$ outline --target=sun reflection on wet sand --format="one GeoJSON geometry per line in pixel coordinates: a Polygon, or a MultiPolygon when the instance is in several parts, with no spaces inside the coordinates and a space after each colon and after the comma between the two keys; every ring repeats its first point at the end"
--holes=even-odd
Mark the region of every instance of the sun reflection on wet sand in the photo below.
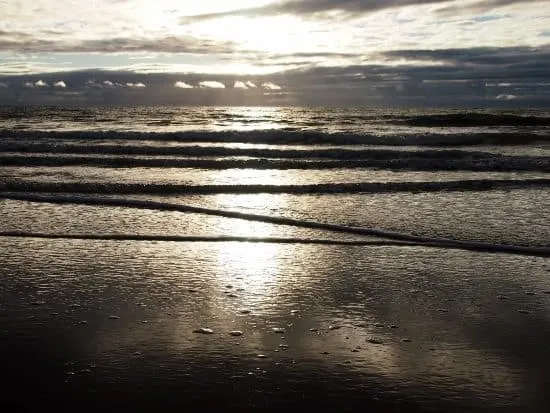
{"type": "MultiPolygon", "coordinates": [[[[247,299],[240,302],[245,307],[261,305],[276,295],[279,281],[279,254],[280,244],[274,243],[231,242],[220,244],[217,256],[217,279],[224,285],[239,285],[247,299]]],[[[266,210],[277,209],[284,207],[284,196],[255,195],[235,197],[229,194],[223,194],[216,197],[216,205],[220,208],[231,210],[243,210],[255,213],[265,213],[266,210]]],[[[233,219],[228,221],[226,229],[229,235],[249,237],[267,237],[280,236],[277,226],[253,221],[233,219]]],[[[224,174],[230,173],[234,175],[234,180],[238,183],[244,179],[251,179],[248,175],[238,176],[244,172],[240,170],[220,171],[224,174]]]]}

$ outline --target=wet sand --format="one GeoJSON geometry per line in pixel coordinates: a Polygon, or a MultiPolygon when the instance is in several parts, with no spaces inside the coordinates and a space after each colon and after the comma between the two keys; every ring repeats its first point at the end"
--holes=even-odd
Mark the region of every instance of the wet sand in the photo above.
{"type": "Polygon", "coordinates": [[[4,403],[14,402],[19,410],[41,408],[118,408],[130,410],[207,410],[213,408],[276,411],[286,408],[355,411],[451,412],[474,411],[547,412],[550,408],[550,374],[547,369],[550,359],[550,267],[549,258],[428,248],[416,246],[310,245],[234,242],[173,242],[18,238],[0,237],[0,330],[4,377],[11,379],[4,389],[4,403]]]}

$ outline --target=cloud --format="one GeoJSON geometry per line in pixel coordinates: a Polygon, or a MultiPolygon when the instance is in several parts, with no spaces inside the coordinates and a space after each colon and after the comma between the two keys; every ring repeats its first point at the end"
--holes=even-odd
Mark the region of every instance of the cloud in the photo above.
{"type": "Polygon", "coordinates": [[[195,87],[183,81],[176,81],[174,84],[174,88],[191,89],[195,87]]]}
{"type": "Polygon", "coordinates": [[[257,85],[251,81],[247,81],[246,83],[245,81],[246,86],[250,88],[257,88],[257,85]]]}
{"type": "Polygon", "coordinates": [[[148,52],[171,53],[185,53],[201,55],[216,53],[220,54],[231,53],[235,50],[235,44],[231,42],[208,39],[201,39],[191,36],[173,36],[142,38],[127,38],[123,37],[92,39],[69,39],[61,40],[29,36],[11,37],[0,36],[0,52],[33,53],[51,52],[56,53],[131,53],[148,52]]]}
{"type": "Polygon", "coordinates": [[[325,17],[332,12],[339,12],[350,17],[357,16],[385,9],[396,8],[406,6],[427,4],[444,3],[450,0],[287,0],[285,1],[279,1],[259,7],[246,8],[224,12],[203,14],[191,16],[184,16],[180,22],[184,24],[213,19],[238,16],[249,17],[259,17],[283,15],[295,15],[305,17],[325,17]]]}
{"type": "Polygon", "coordinates": [[[240,81],[235,81],[233,88],[238,89],[248,89],[248,87],[244,82],[240,81]]]}
{"type": "MultiPolygon", "coordinates": [[[[258,7],[245,8],[223,12],[218,12],[181,17],[180,23],[184,24],[213,19],[238,16],[247,17],[261,17],[283,15],[291,15],[318,18],[335,17],[330,13],[339,13],[341,17],[352,18],[386,9],[391,9],[412,6],[452,3],[452,0],[282,0],[258,7]]],[[[450,13],[459,11],[480,12],[488,11],[500,7],[515,4],[520,4],[538,2],[543,2],[547,0],[475,0],[469,3],[461,1],[440,9],[440,13],[450,13]]]]}
{"type": "Polygon", "coordinates": [[[39,87],[47,87],[49,86],[48,83],[47,83],[42,80],[39,80],[34,83],[34,86],[39,87]]]}
{"type": "Polygon", "coordinates": [[[500,7],[516,4],[535,3],[544,3],[548,0],[479,0],[469,3],[462,0],[461,1],[440,9],[437,11],[442,14],[453,14],[458,12],[479,13],[487,12],[500,7]]]}
{"type": "Polygon", "coordinates": [[[135,83],[131,82],[127,82],[125,85],[130,88],[138,89],[140,88],[144,88],[147,86],[144,83],[140,82],[135,83]]]}
{"type": "Polygon", "coordinates": [[[103,86],[110,88],[115,87],[115,85],[112,81],[108,80],[104,80],[102,83],[103,86]]]}
{"type": "Polygon", "coordinates": [[[53,84],[53,87],[58,88],[65,88],[67,87],[66,83],[62,80],[60,81],[58,81],[53,84]]]}
{"type": "Polygon", "coordinates": [[[501,100],[508,101],[516,99],[517,97],[516,95],[508,94],[501,94],[497,96],[496,95],[496,100],[501,100]]]}
{"type": "MultiPolygon", "coordinates": [[[[71,86],[71,91],[82,93],[79,101],[94,104],[124,105],[134,102],[136,90],[129,87],[104,87],[107,80],[114,85],[137,84],[147,85],[151,92],[143,95],[142,104],[241,105],[257,104],[266,105],[341,105],[345,106],[366,104],[406,106],[438,106],[550,107],[550,45],[543,47],[460,48],[433,50],[425,49],[397,50],[377,53],[371,60],[351,65],[321,65],[257,75],[202,73],[139,73],[129,70],[92,70],[64,72],[62,76],[65,82],[71,86]],[[234,93],[233,86],[240,82],[249,87],[257,85],[264,93],[234,93]],[[174,85],[178,82],[197,86],[183,93],[174,85]],[[203,93],[213,87],[221,88],[215,93],[203,93]],[[229,90],[221,89],[227,84],[229,90]],[[283,86],[284,90],[276,89],[283,86]]],[[[47,102],[48,96],[60,96],[51,89],[35,87],[36,79],[51,85],[61,78],[58,72],[31,75],[25,74],[0,76],[0,82],[9,83],[10,87],[2,91],[2,103],[47,102]],[[22,87],[26,82],[31,88],[22,87]]]]}
{"type": "Polygon", "coordinates": [[[281,86],[278,85],[271,82],[265,82],[260,85],[265,89],[270,90],[280,90],[282,89],[281,86]]]}
{"type": "Polygon", "coordinates": [[[199,87],[204,88],[223,89],[225,88],[225,85],[223,83],[216,81],[202,81],[200,82],[199,83],[199,87]]]}

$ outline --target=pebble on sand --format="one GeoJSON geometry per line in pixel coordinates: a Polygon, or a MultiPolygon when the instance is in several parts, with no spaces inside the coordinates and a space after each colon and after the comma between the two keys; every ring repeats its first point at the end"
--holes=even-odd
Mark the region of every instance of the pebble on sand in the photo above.
{"type": "Polygon", "coordinates": [[[243,334],[243,332],[238,330],[234,330],[236,331],[231,331],[229,334],[232,336],[242,336],[243,334]]]}
{"type": "Polygon", "coordinates": [[[404,338],[403,337],[402,342],[406,343],[410,343],[413,341],[409,338],[404,338]]]}
{"type": "Polygon", "coordinates": [[[250,314],[251,312],[251,310],[247,309],[240,309],[239,312],[241,314],[250,314]]]}
{"type": "Polygon", "coordinates": [[[381,339],[375,338],[369,338],[367,341],[372,344],[383,344],[383,341],[381,339]]]}
{"type": "Polygon", "coordinates": [[[280,327],[276,327],[272,328],[272,330],[274,333],[280,334],[284,334],[285,333],[285,329],[280,327]]]}
{"type": "Polygon", "coordinates": [[[263,354],[258,354],[257,357],[258,358],[264,359],[268,357],[267,356],[263,354]]]}
{"type": "Polygon", "coordinates": [[[195,333],[206,334],[213,334],[213,330],[209,328],[199,328],[192,331],[195,333]]]}
{"type": "Polygon", "coordinates": [[[329,330],[337,330],[343,327],[340,326],[338,325],[330,325],[329,328],[329,330]]]}

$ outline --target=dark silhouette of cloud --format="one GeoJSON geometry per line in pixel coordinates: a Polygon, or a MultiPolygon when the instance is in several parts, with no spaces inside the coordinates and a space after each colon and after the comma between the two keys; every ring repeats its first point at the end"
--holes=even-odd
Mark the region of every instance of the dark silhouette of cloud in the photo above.
{"type": "MultiPolygon", "coordinates": [[[[285,0],[258,7],[248,8],[218,13],[213,13],[182,17],[180,22],[184,24],[219,18],[238,16],[257,17],[283,15],[295,15],[303,17],[326,17],[328,13],[337,12],[346,17],[351,18],[385,9],[389,9],[415,5],[436,4],[450,3],[451,0],[285,0]]],[[[441,10],[446,13],[462,11],[480,12],[511,4],[541,1],[543,0],[479,0],[475,3],[463,5],[450,5],[441,10]]]]}
{"type": "Polygon", "coordinates": [[[445,14],[453,14],[458,12],[465,11],[472,13],[482,13],[487,12],[499,7],[506,6],[514,4],[533,3],[547,3],[547,0],[483,0],[476,3],[468,3],[454,4],[443,8],[439,10],[440,13],[445,14]]]}
{"type": "Polygon", "coordinates": [[[519,47],[429,50],[399,50],[379,54],[375,61],[386,63],[368,63],[336,67],[312,66],[266,75],[223,75],[203,73],[137,73],[129,71],[110,71],[92,70],[32,75],[12,75],[0,76],[0,81],[11,86],[2,90],[2,102],[6,104],[36,104],[59,103],[85,105],[147,105],[151,104],[200,105],[218,104],[229,105],[363,105],[367,104],[409,106],[533,106],[550,107],[550,46],[537,48],[519,47]],[[61,78],[65,80],[74,94],[69,95],[63,89],[38,87],[36,83],[52,85],[61,78]],[[187,89],[183,94],[177,83],[197,86],[187,89]],[[249,89],[220,86],[245,84],[249,89]],[[144,85],[148,87],[121,87],[128,84],[144,85]]]}
{"type": "Polygon", "coordinates": [[[169,36],[162,38],[141,39],[137,38],[110,38],[95,40],[83,40],[79,42],[70,42],[32,37],[28,35],[14,34],[5,37],[0,34],[0,52],[34,53],[47,52],[74,53],[92,53],[96,52],[103,53],[159,52],[172,53],[213,54],[225,54],[234,52],[234,44],[230,42],[224,42],[205,39],[200,39],[190,36],[181,37],[175,36],[169,36]]]}

